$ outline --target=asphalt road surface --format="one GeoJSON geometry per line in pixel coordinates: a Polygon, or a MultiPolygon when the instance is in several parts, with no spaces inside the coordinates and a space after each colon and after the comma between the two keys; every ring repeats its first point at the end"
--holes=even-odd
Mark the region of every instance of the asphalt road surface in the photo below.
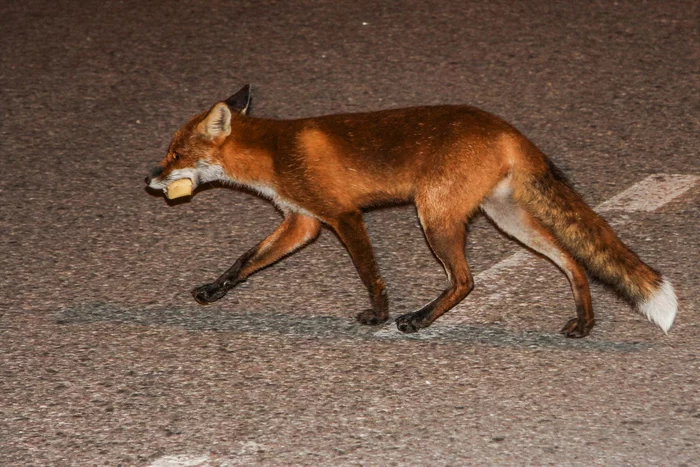
{"type": "MultiPolygon", "coordinates": [[[[156,466],[295,465],[700,465],[700,328],[698,283],[699,235],[700,3],[691,0],[639,2],[635,0],[562,2],[470,1],[250,1],[242,2],[46,1],[0,2],[0,436],[0,462],[3,466],[62,465],[156,466]],[[592,287],[598,325],[586,340],[566,340],[557,332],[575,311],[565,277],[546,261],[523,254],[481,217],[473,222],[466,250],[478,286],[471,296],[427,331],[404,337],[388,325],[362,328],[353,316],[367,306],[366,294],[343,246],[327,229],[315,244],[253,277],[212,307],[197,306],[188,290],[216,278],[240,254],[270,233],[281,217],[272,205],[245,192],[228,189],[201,190],[189,202],[172,205],[145,191],[143,180],[149,168],[164,155],[171,135],[187,118],[249,83],[253,84],[255,115],[285,118],[423,104],[469,103],[509,119],[558,163],[590,204],[598,207],[632,249],[673,281],[681,301],[677,321],[667,336],[601,286],[592,287]]],[[[444,285],[443,271],[426,246],[412,207],[370,211],[365,217],[388,288],[393,317],[433,300],[444,285]]]]}

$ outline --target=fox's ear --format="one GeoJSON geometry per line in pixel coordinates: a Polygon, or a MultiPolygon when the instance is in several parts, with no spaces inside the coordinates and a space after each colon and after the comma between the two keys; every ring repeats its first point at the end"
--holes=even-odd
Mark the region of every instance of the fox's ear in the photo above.
{"type": "Polygon", "coordinates": [[[237,92],[230,97],[225,101],[229,108],[232,112],[236,112],[244,115],[247,114],[250,106],[251,95],[250,92],[250,85],[246,84],[237,92]]]}
{"type": "Polygon", "coordinates": [[[200,124],[199,127],[200,132],[205,134],[215,140],[227,137],[231,132],[231,119],[232,115],[228,105],[222,102],[218,102],[211,110],[200,124]]]}

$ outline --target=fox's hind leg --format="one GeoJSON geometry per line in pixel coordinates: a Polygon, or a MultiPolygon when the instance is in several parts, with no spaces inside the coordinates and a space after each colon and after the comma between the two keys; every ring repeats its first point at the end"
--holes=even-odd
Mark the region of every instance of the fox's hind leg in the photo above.
{"type": "Polygon", "coordinates": [[[548,258],[565,273],[571,285],[576,305],[577,317],[569,320],[561,331],[566,337],[578,338],[587,336],[595,323],[588,281],[584,270],[577,262],[572,255],[561,247],[551,233],[533,216],[515,202],[512,197],[507,178],[482,204],[481,208],[498,227],[502,231],[536,252],[541,254],[548,258]]]}
{"type": "Polygon", "coordinates": [[[467,218],[473,209],[461,204],[459,212],[455,212],[445,208],[450,205],[438,199],[423,199],[417,198],[416,203],[419,217],[425,236],[430,247],[443,266],[450,285],[436,299],[414,312],[399,316],[395,321],[399,330],[405,333],[411,333],[427,327],[439,317],[464,299],[473,290],[474,282],[464,252],[467,218]]]}

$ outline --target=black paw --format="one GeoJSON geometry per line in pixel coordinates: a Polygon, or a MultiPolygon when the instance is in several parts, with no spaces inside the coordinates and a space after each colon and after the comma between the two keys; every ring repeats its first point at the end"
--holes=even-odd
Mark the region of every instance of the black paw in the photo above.
{"type": "Polygon", "coordinates": [[[585,337],[589,334],[595,323],[595,321],[585,322],[579,322],[578,318],[573,318],[567,322],[560,332],[568,338],[581,338],[585,337]]]}
{"type": "Polygon", "coordinates": [[[426,323],[424,319],[416,313],[409,313],[399,316],[395,320],[398,330],[404,333],[414,333],[423,328],[428,327],[431,323],[426,323]]]}
{"type": "Polygon", "coordinates": [[[389,318],[388,312],[378,313],[372,309],[368,309],[361,312],[356,316],[357,321],[361,324],[366,325],[379,325],[386,322],[389,318]]]}
{"type": "Polygon", "coordinates": [[[206,284],[202,286],[195,288],[191,292],[195,300],[202,305],[206,305],[222,298],[230,289],[227,284],[214,283],[206,284]]]}

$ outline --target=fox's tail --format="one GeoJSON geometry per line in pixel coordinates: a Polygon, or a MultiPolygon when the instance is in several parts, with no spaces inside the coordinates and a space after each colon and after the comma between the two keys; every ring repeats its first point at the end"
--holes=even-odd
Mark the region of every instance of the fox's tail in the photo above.
{"type": "Polygon", "coordinates": [[[638,311],[666,332],[672,326],[677,310],[677,299],[671,283],[657,271],[647,265],[619,239],[608,223],[594,212],[570,186],[561,172],[547,159],[548,169],[536,174],[521,174],[514,193],[516,200],[553,233],[560,244],[576,258],[594,277],[611,286],[636,307],[638,311]]]}

